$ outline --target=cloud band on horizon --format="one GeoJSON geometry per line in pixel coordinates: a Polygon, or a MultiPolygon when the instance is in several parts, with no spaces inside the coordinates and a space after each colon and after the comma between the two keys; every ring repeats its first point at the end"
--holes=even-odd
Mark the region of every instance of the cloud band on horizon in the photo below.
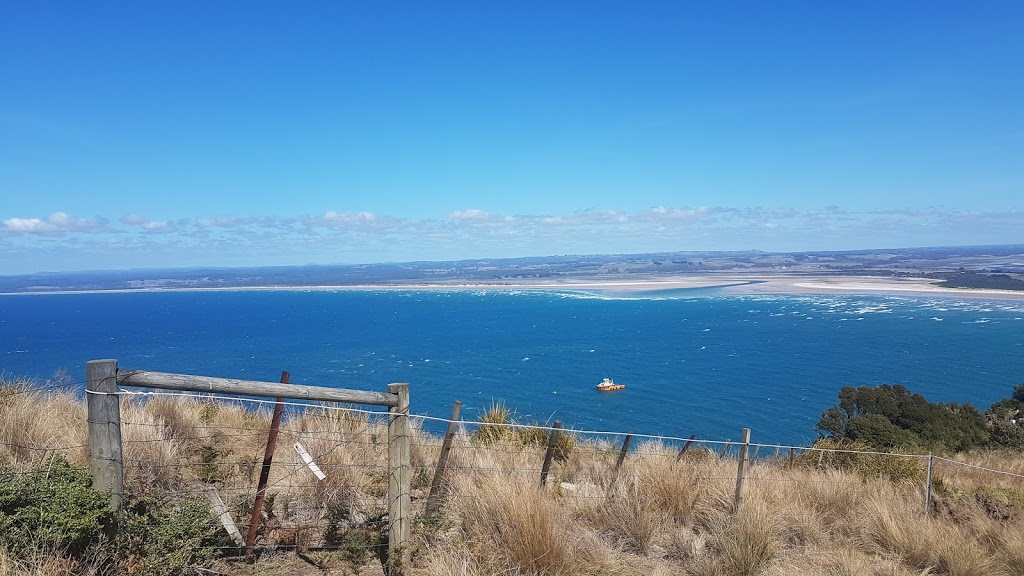
{"type": "Polygon", "coordinates": [[[6,273],[20,273],[28,269],[82,269],[113,261],[132,268],[141,262],[150,266],[348,263],[573,254],[762,249],[769,251],[828,250],[960,244],[1003,244],[1024,242],[1024,211],[965,211],[938,207],[849,211],[833,205],[809,210],[755,207],[661,206],[638,212],[590,209],[563,214],[498,214],[476,208],[456,209],[438,217],[409,218],[364,211],[328,211],[316,216],[273,216],[245,217],[222,215],[171,220],[126,213],[112,224],[110,216],[80,217],[58,211],[46,216],[13,216],[0,221],[0,260],[6,273]]]}

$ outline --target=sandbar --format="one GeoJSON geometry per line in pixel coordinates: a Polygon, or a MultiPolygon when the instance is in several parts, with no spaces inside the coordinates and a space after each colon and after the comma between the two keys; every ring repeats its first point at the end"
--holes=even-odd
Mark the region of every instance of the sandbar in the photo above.
{"type": "Polygon", "coordinates": [[[733,295],[780,294],[827,294],[922,295],[927,296],[996,299],[1024,299],[1024,292],[988,289],[949,288],[936,285],[937,280],[925,278],[858,276],[761,274],[714,273],[710,274],[653,277],[586,278],[547,280],[511,280],[496,282],[431,282],[378,284],[293,286],[281,285],[255,286],[207,287],[172,286],[101,290],[38,291],[1,294],[13,295],[182,292],[262,291],[330,291],[353,290],[369,291],[412,290],[557,290],[584,291],[635,296],[679,290],[708,289],[701,294],[733,295]]]}

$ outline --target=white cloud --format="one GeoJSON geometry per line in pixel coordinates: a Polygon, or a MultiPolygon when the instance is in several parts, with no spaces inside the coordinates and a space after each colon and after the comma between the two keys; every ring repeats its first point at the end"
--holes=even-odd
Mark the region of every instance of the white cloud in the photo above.
{"type": "Polygon", "coordinates": [[[54,226],[38,218],[11,218],[4,221],[5,230],[16,232],[50,232],[55,230],[54,226]]]}
{"type": "Polygon", "coordinates": [[[139,226],[143,225],[150,220],[144,216],[136,214],[130,214],[122,217],[119,220],[122,224],[135,226],[139,226]]]}
{"type": "Polygon", "coordinates": [[[151,220],[144,216],[136,214],[130,214],[124,216],[119,219],[120,223],[129,226],[134,226],[148,232],[167,232],[171,227],[169,221],[161,221],[151,220]]]}
{"type": "Polygon", "coordinates": [[[466,210],[457,210],[450,212],[447,216],[448,219],[453,220],[474,220],[487,219],[490,215],[488,212],[477,209],[468,209],[466,210]]]}
{"type": "Polygon", "coordinates": [[[105,220],[101,218],[91,219],[77,217],[57,211],[44,218],[26,218],[16,217],[3,220],[3,226],[0,230],[10,233],[43,234],[61,234],[73,232],[92,233],[107,232],[111,231],[105,220]]]}
{"type": "Polygon", "coordinates": [[[141,224],[141,226],[144,230],[151,231],[163,231],[168,229],[169,225],[168,221],[148,221],[141,224]]]}
{"type": "MultiPolygon", "coordinates": [[[[46,217],[11,217],[0,221],[0,248],[23,261],[22,267],[54,268],[46,263],[60,257],[80,268],[89,268],[89,254],[101,265],[111,257],[142,258],[152,254],[153,265],[183,265],[189,262],[237,265],[266,262],[291,263],[457,259],[464,257],[738,249],[801,250],[968,244],[1024,243],[1024,211],[979,212],[939,208],[857,211],[832,206],[810,209],[696,206],[663,206],[631,213],[614,210],[586,210],[557,214],[503,214],[468,208],[421,218],[401,218],[373,212],[326,212],[316,216],[272,217],[238,217],[226,215],[169,221],[131,213],[118,219],[113,229],[104,218],[85,219],[58,211],[46,217]]],[[[12,256],[5,256],[4,270],[11,270],[12,256]]]]}
{"type": "Polygon", "coordinates": [[[324,214],[323,219],[327,223],[371,223],[378,220],[378,216],[372,212],[363,211],[354,213],[329,211],[324,214]]]}
{"type": "Polygon", "coordinates": [[[668,208],[660,206],[651,210],[650,214],[656,218],[663,219],[682,219],[693,220],[701,218],[710,214],[711,210],[708,206],[701,206],[694,208],[668,208]]]}
{"type": "Polygon", "coordinates": [[[238,218],[227,216],[210,217],[200,218],[196,220],[196,225],[202,228],[229,228],[246,225],[252,223],[254,219],[244,218],[238,218]]]}

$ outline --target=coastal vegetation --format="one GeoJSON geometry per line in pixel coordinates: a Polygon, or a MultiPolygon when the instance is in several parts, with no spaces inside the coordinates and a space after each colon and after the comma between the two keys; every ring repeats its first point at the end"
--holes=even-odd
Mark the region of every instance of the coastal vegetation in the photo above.
{"type": "Polygon", "coordinates": [[[1024,407],[1024,385],[1015,386],[1011,397],[996,402],[983,414],[970,404],[948,403],[934,403],[900,385],[882,385],[875,387],[844,387],[840,390],[838,403],[823,412],[816,427],[821,434],[834,440],[856,441],[877,450],[905,449],[910,450],[939,450],[954,453],[980,449],[1024,449],[1024,419],[1018,421],[1017,416],[1024,407]]]}
{"type": "Polygon", "coordinates": [[[1024,291],[1024,280],[1004,273],[988,273],[962,269],[952,273],[940,273],[933,276],[944,280],[938,284],[943,287],[956,288],[966,288],[989,289],[1017,291],[1024,291]]]}
{"type": "MultiPolygon", "coordinates": [[[[437,514],[428,517],[423,509],[441,439],[414,427],[413,466],[414,543],[411,575],[670,576],[893,575],[1011,575],[1024,573],[1024,484],[1014,477],[961,466],[936,464],[930,515],[923,514],[925,461],[895,453],[878,456],[864,439],[829,438],[791,460],[786,452],[764,450],[747,468],[742,506],[733,504],[736,453],[695,445],[680,456],[678,447],[651,441],[639,442],[618,467],[618,443],[568,434],[545,489],[538,488],[537,473],[545,436],[539,428],[513,426],[517,416],[498,403],[477,418],[485,424],[462,432],[451,454],[451,470],[437,514]]],[[[288,413],[281,437],[301,440],[328,476],[315,482],[292,450],[277,451],[255,557],[246,559],[226,536],[202,492],[218,491],[244,534],[270,413],[266,409],[198,397],[161,397],[122,401],[126,505],[121,515],[109,512],[106,496],[88,485],[85,405],[72,391],[38,390],[39,383],[4,380],[0,388],[0,575],[163,574],[381,574],[382,469],[387,447],[382,423],[363,413],[317,410],[288,413]]],[[[931,404],[902,389],[889,388],[846,391],[841,402],[854,418],[896,403],[920,445],[945,446],[953,439],[932,430],[937,421],[976,435],[974,410],[931,404]]],[[[972,465],[1024,474],[1024,463],[1015,452],[972,449],[957,458],[972,465]]],[[[1024,403],[1024,386],[993,407],[992,414],[1010,415],[1024,403]]]]}

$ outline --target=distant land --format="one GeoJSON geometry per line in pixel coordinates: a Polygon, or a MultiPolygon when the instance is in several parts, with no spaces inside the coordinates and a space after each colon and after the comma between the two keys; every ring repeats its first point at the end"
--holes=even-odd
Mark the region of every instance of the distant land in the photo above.
{"type": "Polygon", "coordinates": [[[916,279],[918,286],[934,289],[947,289],[1024,292],[1024,245],[1008,245],[785,253],[757,251],[723,252],[699,252],[689,251],[636,254],[558,256],[346,265],[318,265],[230,268],[139,269],[118,271],[89,271],[0,276],[0,294],[34,293],[265,288],[483,287],[654,285],[674,280],[684,288],[784,277],[808,291],[829,286],[844,278],[851,281],[843,286],[861,286],[856,277],[880,279],[916,279]]]}

